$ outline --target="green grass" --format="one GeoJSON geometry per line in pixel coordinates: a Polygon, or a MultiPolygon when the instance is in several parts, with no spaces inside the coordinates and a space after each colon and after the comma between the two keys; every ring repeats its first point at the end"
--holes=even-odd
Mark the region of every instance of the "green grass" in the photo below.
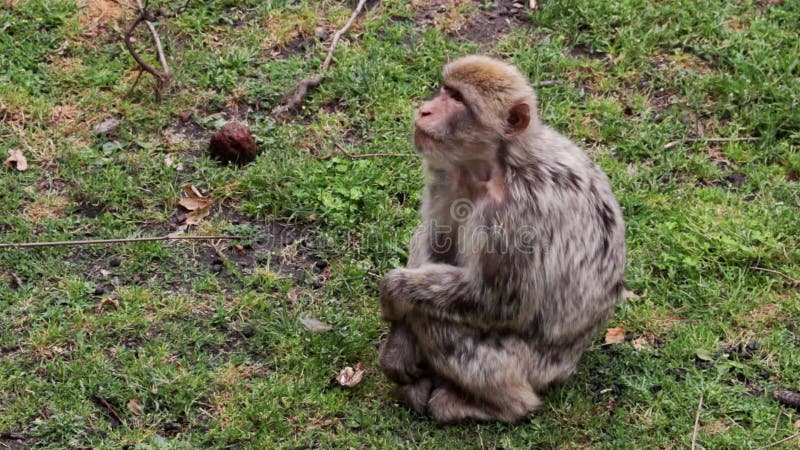
{"type": "MultiPolygon", "coordinates": [[[[789,279],[800,279],[800,6],[796,1],[614,1],[544,0],[528,18],[532,24],[479,43],[456,38],[452,30],[496,9],[492,2],[452,1],[443,10],[397,0],[374,2],[340,44],[326,81],[311,93],[295,121],[277,121],[270,112],[300,78],[316,74],[329,44],[313,37],[317,26],[333,32],[346,22],[354,2],[257,0],[196,2],[180,16],[158,24],[175,77],[175,92],[156,104],[148,76],[126,97],[137,71],[119,36],[134,14],[113,1],[3,0],[0,6],[0,156],[18,148],[29,158],[29,171],[0,168],[0,241],[15,242],[162,235],[179,223],[181,186],[190,182],[216,200],[213,212],[194,233],[235,233],[247,236],[243,251],[228,243],[163,243],[0,250],[0,432],[19,434],[20,440],[0,439],[0,443],[51,448],[524,448],[687,448],[690,443],[698,401],[704,397],[697,442],[705,448],[756,448],[797,432],[798,412],[771,399],[774,389],[800,390],[800,295],[789,279]],[[422,177],[416,158],[317,159],[341,144],[354,153],[410,153],[411,111],[436,88],[442,63],[480,48],[516,63],[535,83],[557,79],[560,83],[538,89],[542,119],[580,143],[609,174],[627,220],[629,255],[626,283],[638,296],[621,305],[610,326],[623,326],[634,341],[588,351],[575,377],[545,395],[543,408],[522,425],[468,424],[442,428],[396,404],[376,364],[376,346],[387,326],[378,320],[377,275],[405,262],[407,241],[416,223],[422,177]],[[217,125],[234,118],[251,126],[263,154],[244,168],[219,166],[205,156],[206,141],[217,125]],[[362,362],[365,381],[350,391],[333,381],[340,368],[362,362]],[[331,332],[312,334],[299,323],[301,315],[331,323],[331,332]],[[122,121],[111,137],[93,135],[92,127],[110,116],[122,121]],[[757,141],[681,142],[665,150],[671,141],[700,137],[757,137],[757,141]],[[322,287],[315,290],[313,262],[321,258],[331,262],[322,287]],[[287,226],[278,243],[268,239],[273,222],[287,226]],[[131,399],[140,399],[144,412],[137,416],[126,406],[131,399]],[[735,347],[758,342],[751,356],[735,347]],[[190,125],[178,120],[184,110],[193,113],[190,125]],[[96,399],[106,399],[123,423],[96,399]]],[[[784,446],[799,449],[800,438],[784,446]]]]}

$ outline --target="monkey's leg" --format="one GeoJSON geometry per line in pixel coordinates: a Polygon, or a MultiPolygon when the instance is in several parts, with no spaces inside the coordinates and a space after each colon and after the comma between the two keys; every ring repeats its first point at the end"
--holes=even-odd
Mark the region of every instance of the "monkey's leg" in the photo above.
{"type": "Polygon", "coordinates": [[[381,346],[379,360],[380,367],[386,376],[396,383],[403,385],[413,383],[423,376],[425,371],[424,363],[417,347],[416,337],[412,334],[404,321],[396,321],[392,323],[390,331],[381,346]]]}
{"type": "Polygon", "coordinates": [[[397,386],[394,394],[401,400],[408,404],[413,410],[420,414],[425,413],[432,392],[434,388],[433,378],[429,377],[423,377],[411,383],[397,386]]]}
{"type": "Polygon", "coordinates": [[[538,397],[530,384],[528,375],[530,370],[533,356],[527,344],[512,334],[506,333],[482,332],[464,325],[415,314],[408,322],[426,359],[434,373],[452,382],[452,386],[445,383],[433,390],[427,406],[429,413],[439,422],[451,422],[468,419],[516,422],[523,418],[540,404],[538,397]]]}
{"type": "Polygon", "coordinates": [[[434,389],[430,394],[426,409],[437,422],[442,423],[453,423],[465,420],[474,420],[485,421],[496,420],[497,416],[491,406],[471,398],[468,394],[451,383],[445,383],[434,389]]]}

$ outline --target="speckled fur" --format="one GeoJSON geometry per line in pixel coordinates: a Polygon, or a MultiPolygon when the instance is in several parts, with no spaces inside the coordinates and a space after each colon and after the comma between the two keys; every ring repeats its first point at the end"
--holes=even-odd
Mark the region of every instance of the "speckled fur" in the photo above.
{"type": "Polygon", "coordinates": [[[540,404],[536,393],[571,375],[589,340],[608,319],[622,294],[625,257],[624,223],[619,206],[601,169],[570,141],[537,120],[535,97],[526,80],[514,67],[487,57],[471,56],[449,63],[443,71],[444,84],[457,87],[473,110],[472,122],[461,117],[448,136],[450,147],[421,148],[427,179],[422,209],[422,223],[412,240],[408,267],[390,271],[384,278],[381,295],[383,318],[392,322],[392,329],[381,350],[380,363],[385,373],[400,385],[399,394],[417,411],[426,412],[442,423],[467,419],[517,422],[540,404]],[[528,102],[534,115],[523,133],[508,137],[505,113],[517,102],[528,102]],[[471,182],[466,162],[492,155],[490,182],[471,182]],[[460,215],[452,212],[457,201],[467,208],[460,215]]]}

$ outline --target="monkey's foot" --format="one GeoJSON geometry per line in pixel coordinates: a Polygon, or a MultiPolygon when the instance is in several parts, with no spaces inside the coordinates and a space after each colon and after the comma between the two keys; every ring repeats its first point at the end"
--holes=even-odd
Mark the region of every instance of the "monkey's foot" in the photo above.
{"type": "Polygon", "coordinates": [[[424,414],[433,389],[433,381],[429,378],[422,378],[412,383],[398,386],[395,391],[396,396],[406,403],[416,412],[420,414],[424,414]]]}
{"type": "Polygon", "coordinates": [[[496,419],[495,415],[488,406],[480,405],[466,398],[459,392],[447,386],[443,386],[435,389],[428,400],[427,407],[428,411],[435,420],[440,423],[452,423],[469,419],[481,421],[487,421],[496,419]]]}
{"type": "Polygon", "coordinates": [[[379,359],[379,363],[383,373],[390,379],[396,383],[403,385],[412,384],[424,376],[425,368],[423,362],[419,360],[416,349],[415,338],[404,325],[394,325],[392,330],[382,344],[379,359]]]}

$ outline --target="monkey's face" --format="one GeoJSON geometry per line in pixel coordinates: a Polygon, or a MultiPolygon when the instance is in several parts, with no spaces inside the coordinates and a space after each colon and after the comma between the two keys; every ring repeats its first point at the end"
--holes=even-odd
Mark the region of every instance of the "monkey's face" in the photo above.
{"type": "Polygon", "coordinates": [[[486,130],[478,123],[469,107],[468,101],[459,90],[445,85],[436,96],[422,105],[415,113],[415,123],[414,143],[416,148],[423,156],[449,160],[454,162],[472,159],[480,156],[475,154],[476,151],[480,153],[477,136],[487,136],[486,130]]]}

